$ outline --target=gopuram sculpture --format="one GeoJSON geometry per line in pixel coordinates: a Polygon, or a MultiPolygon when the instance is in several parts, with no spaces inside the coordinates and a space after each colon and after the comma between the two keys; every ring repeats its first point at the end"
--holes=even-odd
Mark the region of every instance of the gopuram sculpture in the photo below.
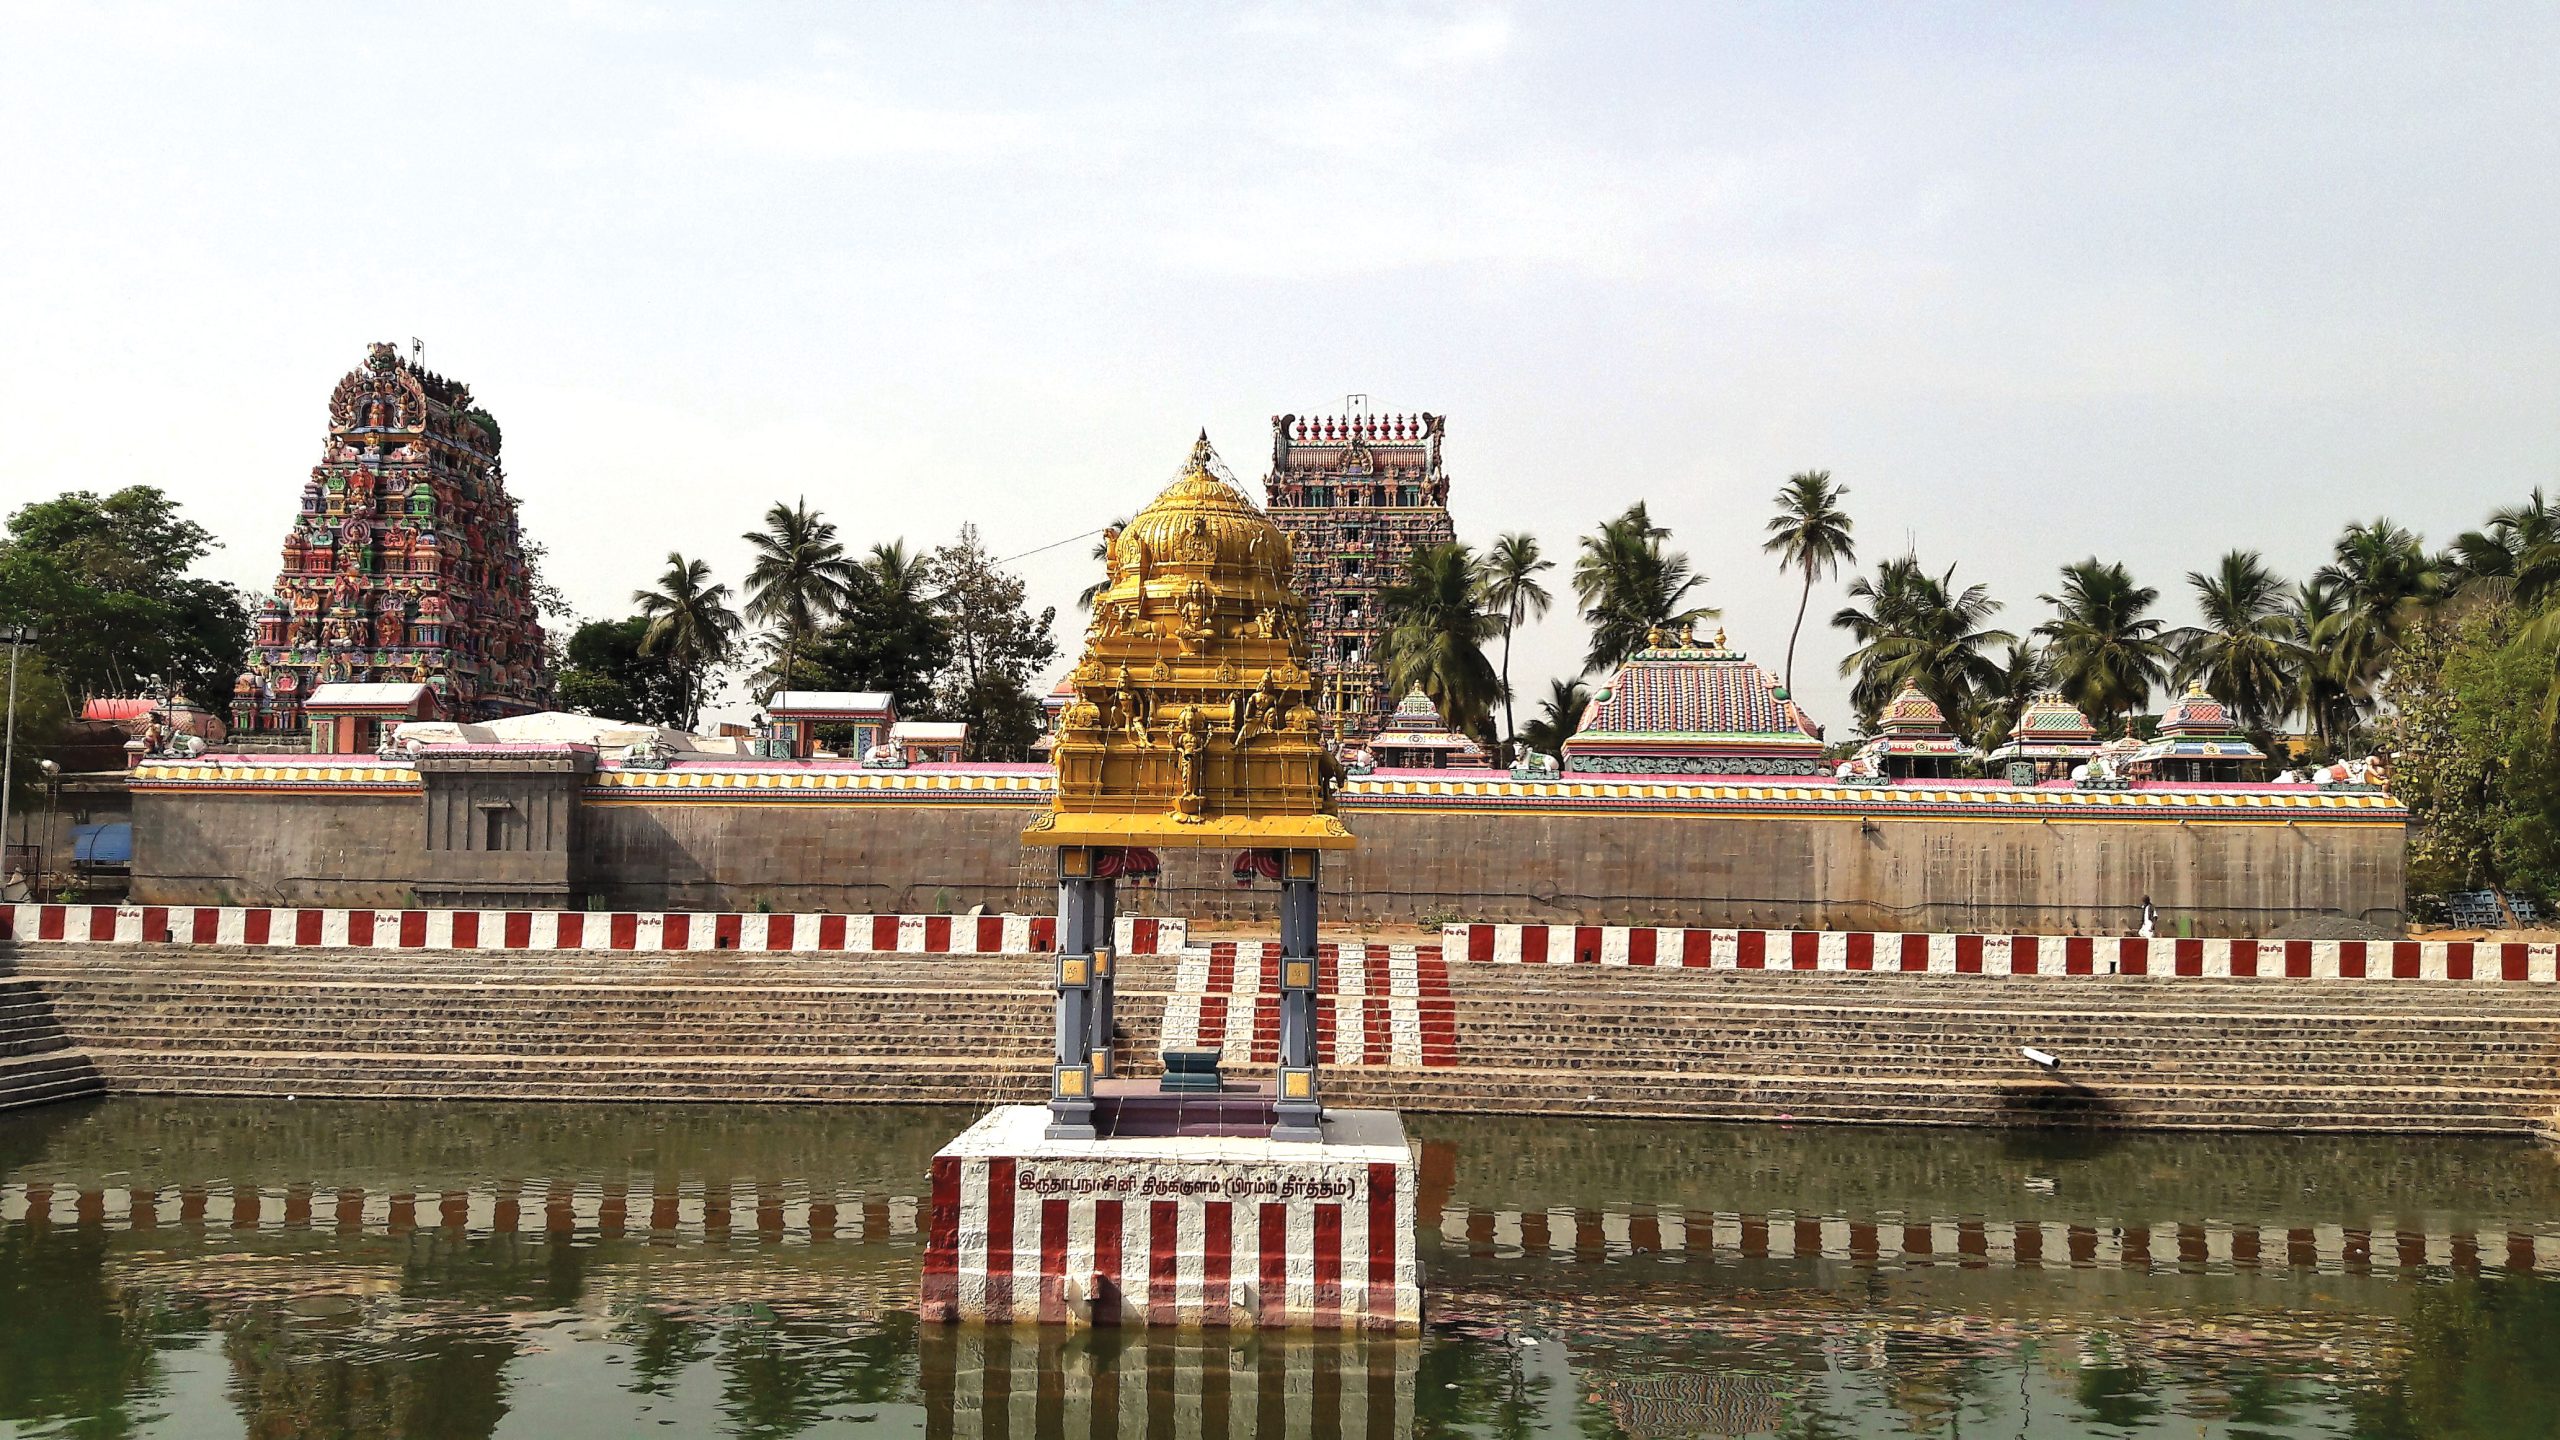
{"type": "Polygon", "coordinates": [[[1048,1104],[998,1106],[937,1153],[918,1307],[927,1321],[1404,1329],[1417,1327],[1423,1306],[1414,1245],[1416,1161],[1393,1112],[1323,1108],[1317,1066],[1323,963],[1316,941],[1322,853],[1354,843],[1335,812],[1340,773],[1320,737],[1306,652],[1306,604],[1293,589],[1291,542],[1225,476],[1204,433],[1178,478],[1105,545],[1108,572],[1054,736],[1055,799],[1023,839],[1057,851],[1060,892],[1055,954],[1046,958],[1057,1005],[1048,1104]],[[1219,1051],[1164,1051],[1161,1076],[1124,1075],[1114,1049],[1115,877],[1153,872],[1159,848],[1237,850],[1236,873],[1275,877],[1281,886],[1277,1074],[1242,1081],[1219,1073],[1219,1051]]]}

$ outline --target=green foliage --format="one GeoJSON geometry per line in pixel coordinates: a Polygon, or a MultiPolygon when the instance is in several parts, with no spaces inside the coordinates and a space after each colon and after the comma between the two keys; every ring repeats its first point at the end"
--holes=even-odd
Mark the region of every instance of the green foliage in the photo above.
{"type": "Polygon", "coordinates": [[[934,678],[933,713],[969,724],[969,749],[972,760],[1017,760],[1026,758],[1041,732],[1042,711],[1030,684],[1059,651],[1052,631],[1055,607],[1046,608],[1036,619],[1027,612],[1024,581],[998,568],[973,525],[964,525],[955,541],[934,551],[925,572],[936,592],[937,615],[949,640],[949,658],[934,678]]]}
{"type": "Polygon", "coordinates": [[[2560,1287],[2538,1279],[2456,1277],[2448,1284],[2418,1286],[2403,1328],[2407,1337],[2396,1370],[2384,1380],[2349,1395],[2357,1436],[2381,1440],[2524,1440],[2552,1435],[2560,1412],[2560,1371],[2549,1362],[2560,1350],[2560,1287]]]}
{"type": "Polygon", "coordinates": [[[711,582],[708,564],[671,551],[657,588],[635,592],[633,600],[648,623],[640,644],[640,654],[664,657],[683,679],[682,727],[690,731],[697,723],[705,692],[714,674],[733,656],[743,623],[729,603],[731,592],[728,584],[711,582]]]}
{"type": "Polygon", "coordinates": [[[893,696],[901,714],[916,718],[932,715],[934,679],[951,660],[951,636],[932,600],[923,564],[901,541],[874,546],[849,578],[849,596],[838,619],[820,631],[802,662],[808,688],[887,692],[893,696]]]}
{"type": "Polygon", "coordinates": [[[1852,520],[1839,505],[1848,490],[1833,483],[1829,471],[1807,471],[1792,476],[1775,498],[1776,512],[1768,523],[1764,551],[1778,555],[1782,570],[1801,573],[1799,608],[1791,630],[1782,681],[1792,695],[1792,667],[1811,588],[1817,578],[1827,578],[1843,565],[1856,562],[1852,520]]]}
{"type": "Polygon", "coordinates": [[[1954,566],[1933,577],[1910,555],[1881,563],[1874,578],[1860,577],[1848,589],[1852,598],[1867,603],[1841,608],[1830,623],[1849,632],[1861,645],[1841,662],[1841,674],[1857,676],[1851,695],[1862,729],[1872,731],[1882,709],[1905,683],[1915,686],[1955,722],[1975,709],[1977,694],[2006,684],[2008,677],[1986,653],[1992,646],[2016,646],[2017,636],[1986,624],[2001,607],[1979,583],[1959,589],[1953,584],[1954,566]]]}
{"type": "Polygon", "coordinates": [[[842,613],[851,597],[856,564],[845,556],[835,525],[808,507],[804,497],[794,507],[776,503],[768,509],[762,529],[744,535],[754,557],[747,579],[746,617],[775,627],[770,643],[775,656],[762,677],[761,692],[768,696],[795,683],[798,672],[796,658],[811,643],[820,624],[842,613]]]}
{"type": "Polygon", "coordinates": [[[1591,690],[1574,677],[1552,679],[1547,695],[1541,700],[1539,715],[1521,730],[1520,739],[1526,750],[1561,758],[1563,743],[1577,732],[1592,697],[1591,690]]]}
{"type": "Polygon", "coordinates": [[[1470,546],[1454,543],[1422,547],[1411,556],[1406,574],[1381,596],[1387,630],[1379,658],[1391,692],[1398,696],[1419,688],[1455,729],[1480,738],[1490,734],[1492,705],[1501,693],[1501,683],[1481,647],[1503,630],[1503,615],[1487,607],[1486,579],[1470,546]]]}
{"type": "Polygon", "coordinates": [[[1687,604],[1690,595],[1706,578],[1694,573],[1686,555],[1663,547],[1669,531],[1652,523],[1641,500],[1620,515],[1603,523],[1598,533],[1583,538],[1571,581],[1592,632],[1585,671],[1610,672],[1647,644],[1650,630],[1672,630],[1720,614],[1714,608],[1687,604]]]}
{"type": "MultiPolygon", "coordinates": [[[[17,663],[14,716],[14,762],[9,776],[14,788],[13,807],[24,807],[43,781],[38,763],[53,748],[70,716],[69,700],[42,653],[34,646],[21,646],[17,663]]],[[[8,691],[9,646],[0,643],[0,704],[5,704],[8,691]]]]}
{"type": "Polygon", "coordinates": [[[650,621],[642,615],[619,620],[592,621],[579,627],[565,646],[568,663],[557,676],[558,700],[563,709],[604,718],[674,727],[682,724],[687,682],[665,651],[642,653],[650,621]]]}
{"type": "Polygon", "coordinates": [[[2406,627],[2395,646],[2381,739],[2393,755],[2393,791],[2411,809],[2410,882],[2418,892],[2496,886],[2546,896],[2560,895],[2560,758],[2548,741],[2541,710],[2560,642],[2512,605],[2497,601],[2470,608],[2458,618],[2429,620],[2406,627]]]}
{"type": "Polygon", "coordinates": [[[2188,576],[2204,624],[2175,631],[2167,638],[2178,655],[2172,678],[2179,683],[2201,679],[2209,693],[2226,704],[2247,728],[2261,732],[2272,727],[2292,705],[2294,688],[2287,666],[2286,586],[2253,550],[2234,550],[2223,556],[2215,573],[2190,572],[2188,576]]]}
{"type": "Polygon", "coordinates": [[[1517,626],[1527,619],[1548,614],[1554,598],[1537,577],[1556,563],[1544,557],[1536,537],[1523,531],[1501,534],[1484,558],[1482,570],[1486,603],[1501,616],[1503,648],[1499,679],[1504,706],[1506,739],[1518,739],[1509,670],[1512,642],[1517,626]]]}
{"type": "Polygon", "coordinates": [[[2165,623],[2148,613],[2158,597],[2157,589],[2136,584],[2123,564],[2090,558],[2064,566],[2062,592],[2039,597],[2057,610],[2036,632],[2047,639],[2047,657],[2062,692],[2105,731],[2147,704],[2152,690],[2166,684],[2172,652],[2164,637],[2165,623]]]}
{"type": "Polygon", "coordinates": [[[137,693],[146,677],[159,676],[196,704],[221,714],[244,663],[249,633],[248,610],[237,588],[186,573],[214,547],[208,530],[180,516],[177,505],[156,488],[134,485],[105,496],[79,490],[23,507],[10,517],[8,537],[0,542],[0,621],[32,624],[54,673],[73,697],[137,693]]]}

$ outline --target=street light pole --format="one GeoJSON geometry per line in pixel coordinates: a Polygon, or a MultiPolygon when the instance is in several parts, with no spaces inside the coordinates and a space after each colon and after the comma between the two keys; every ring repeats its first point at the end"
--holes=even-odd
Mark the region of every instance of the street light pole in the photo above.
{"type": "Polygon", "coordinates": [[[31,627],[17,623],[0,632],[0,636],[7,639],[10,649],[5,728],[5,740],[0,740],[0,894],[8,888],[7,844],[10,803],[14,785],[14,732],[20,647],[35,638],[31,627]]]}

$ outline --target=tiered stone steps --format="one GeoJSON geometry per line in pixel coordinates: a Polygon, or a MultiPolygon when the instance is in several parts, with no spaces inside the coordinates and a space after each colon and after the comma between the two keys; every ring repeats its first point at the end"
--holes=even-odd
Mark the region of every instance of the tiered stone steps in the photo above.
{"type": "Polygon", "coordinates": [[[1463,1090],[1540,1112],[1752,1120],[2431,1131],[2526,1133],[2560,1101],[2560,987],[2500,983],[2227,980],[2163,977],[2000,977],[1461,965],[1450,966],[1460,1068],[1436,1072],[1341,1071],[1328,1078],[1328,1099],[1422,1110],[1492,1108],[1463,1090]],[[2021,1056],[2032,1045],[2063,1062],[2050,1074],[2021,1056]]]}
{"type": "MultiPolygon", "coordinates": [[[[2526,1133],[2560,1106],[2560,987],[2527,984],[1742,972],[1452,963],[1446,1011],[1457,1035],[1454,1067],[1337,1067],[1326,1074],[1327,1101],[1433,1111],[1886,1123],[2526,1133]],[[2061,1056],[2058,1075],[2021,1058],[2026,1045],[2061,1056]]],[[[994,1103],[1044,1094],[1051,1008],[1048,961],[1038,957],[578,954],[28,945],[0,958],[0,995],[18,1007],[0,1068],[43,1062],[42,1083],[143,1093],[588,1100],[737,1100],[994,1103]]],[[[1119,1012],[1126,1072],[1149,1074],[1174,962],[1123,959],[1119,1012]]]]}
{"type": "MultiPolygon", "coordinates": [[[[49,996],[62,1026],[91,1042],[86,1052],[114,1090],[140,1093],[589,1100],[747,1100],[995,1103],[1044,1096],[1051,1021],[1047,960],[1029,957],[508,954],[374,950],[295,950],[152,946],[30,946],[20,947],[15,969],[49,996]]],[[[1151,1050],[1170,961],[1124,960],[1120,1012],[1127,1057],[1151,1050]]]]}
{"type": "Polygon", "coordinates": [[[53,1007],[41,987],[0,970],[0,1110],[101,1093],[105,1086],[89,1055],[77,1047],[59,1023],[53,1007]]]}

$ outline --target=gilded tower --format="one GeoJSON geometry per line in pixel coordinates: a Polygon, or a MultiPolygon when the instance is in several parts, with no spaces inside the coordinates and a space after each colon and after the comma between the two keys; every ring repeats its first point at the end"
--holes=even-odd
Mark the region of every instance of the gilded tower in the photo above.
{"type": "Polygon", "coordinates": [[[1294,588],[1291,539],[1225,475],[1204,433],[1178,478],[1124,528],[1107,534],[1108,584],[1095,603],[1052,756],[1058,778],[1053,810],[1025,832],[1028,843],[1065,846],[1212,845],[1273,849],[1332,849],[1352,843],[1334,811],[1338,776],[1320,734],[1309,668],[1306,604],[1294,588]]]}
{"type": "Polygon", "coordinates": [[[331,397],[324,453],[304,485],[273,595],[257,615],[249,670],[238,678],[233,701],[234,730],[275,732],[302,728],[302,703],[319,683],[335,682],[420,683],[433,690],[447,719],[478,720],[541,709],[551,694],[529,568],[499,459],[500,429],[466,385],[423,370],[386,343],[375,343],[363,365],[340,379],[331,397]]]}
{"type": "Polygon", "coordinates": [[[1456,538],[1447,508],[1448,480],[1441,456],[1446,417],[1431,414],[1347,416],[1274,416],[1271,468],[1264,487],[1272,519],[1292,538],[1298,563],[1297,588],[1307,597],[1319,720],[1327,734],[1365,742],[1386,724],[1399,697],[1390,693],[1378,656],[1385,631],[1382,592],[1402,578],[1415,550],[1456,538]]]}

